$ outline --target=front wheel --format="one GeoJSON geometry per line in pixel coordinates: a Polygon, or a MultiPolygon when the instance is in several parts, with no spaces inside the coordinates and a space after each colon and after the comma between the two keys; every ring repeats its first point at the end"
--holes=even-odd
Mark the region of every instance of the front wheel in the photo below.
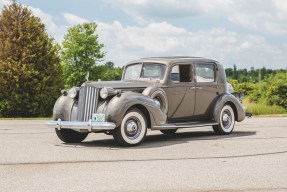
{"type": "Polygon", "coordinates": [[[87,137],[88,133],[82,133],[69,129],[60,129],[62,130],[55,129],[57,135],[59,139],[66,143],[77,143],[81,142],[87,137]]]}
{"type": "Polygon", "coordinates": [[[127,112],[122,121],[121,125],[114,130],[113,135],[114,138],[116,142],[120,145],[125,147],[130,146],[135,146],[140,144],[144,139],[146,135],[147,130],[147,126],[146,119],[144,115],[140,110],[136,109],[132,109],[127,112]]]}
{"type": "Polygon", "coordinates": [[[213,125],[213,129],[216,134],[221,135],[227,135],[231,133],[233,131],[235,123],[235,117],[234,112],[231,106],[229,105],[224,105],[222,109],[221,108],[219,124],[217,125],[213,125]]]}

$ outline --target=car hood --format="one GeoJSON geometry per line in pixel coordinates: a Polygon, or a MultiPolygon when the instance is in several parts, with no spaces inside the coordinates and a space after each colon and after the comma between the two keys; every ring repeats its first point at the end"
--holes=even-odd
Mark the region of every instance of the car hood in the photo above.
{"type": "Polygon", "coordinates": [[[98,88],[109,87],[116,89],[132,90],[137,89],[142,89],[142,90],[147,87],[151,85],[151,84],[147,82],[137,81],[96,81],[94,82],[86,82],[81,85],[84,86],[89,86],[98,88]]]}

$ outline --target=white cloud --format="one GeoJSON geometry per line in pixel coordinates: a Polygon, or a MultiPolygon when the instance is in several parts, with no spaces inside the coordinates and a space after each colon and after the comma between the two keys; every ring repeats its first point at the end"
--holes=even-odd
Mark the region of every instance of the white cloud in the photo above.
{"type": "Polygon", "coordinates": [[[0,0],[0,7],[1,7],[10,3],[11,3],[11,1],[5,0],[0,0]]]}
{"type": "Polygon", "coordinates": [[[48,34],[49,34],[53,37],[54,37],[57,42],[61,43],[62,40],[64,35],[67,31],[68,28],[74,25],[80,24],[86,22],[88,22],[89,21],[85,19],[75,15],[68,13],[62,13],[62,15],[64,19],[68,24],[66,25],[57,25],[55,22],[56,18],[51,15],[46,13],[40,9],[39,8],[29,7],[32,11],[35,16],[39,17],[44,24],[45,24],[48,34]]]}
{"type": "Polygon", "coordinates": [[[81,24],[85,22],[88,22],[88,20],[72,14],[70,13],[62,13],[62,14],[66,20],[70,25],[74,25],[81,24]]]}
{"type": "Polygon", "coordinates": [[[265,66],[268,68],[280,68],[287,59],[286,50],[282,50],[267,42],[265,38],[261,36],[251,35],[245,35],[243,36],[235,32],[229,31],[223,28],[218,28],[202,31],[193,32],[180,28],[174,26],[165,22],[157,23],[152,23],[143,27],[124,27],[120,22],[116,21],[111,24],[99,23],[99,32],[101,41],[106,45],[106,49],[108,53],[106,60],[110,60],[121,66],[130,60],[151,56],[164,56],[179,55],[200,56],[215,59],[223,63],[227,67],[232,67],[234,63],[240,68],[261,67],[265,66]]]}
{"type": "Polygon", "coordinates": [[[242,3],[244,1],[241,1],[241,5],[237,7],[237,6],[232,7],[232,12],[228,15],[228,19],[236,24],[237,24],[246,28],[265,33],[268,33],[276,35],[282,35],[287,34],[287,26],[283,23],[287,23],[287,12],[286,1],[284,0],[262,1],[260,0],[253,0],[252,2],[248,2],[242,3]],[[249,4],[252,3],[253,7],[249,4]]]}
{"type": "Polygon", "coordinates": [[[39,8],[29,7],[32,11],[34,15],[40,18],[41,20],[45,25],[46,29],[48,33],[49,34],[53,37],[54,37],[56,41],[61,42],[63,36],[67,29],[67,26],[59,26],[54,22],[55,18],[52,16],[44,12],[40,9],[39,8]]]}
{"type": "MultiPolygon", "coordinates": [[[[107,50],[106,61],[113,61],[116,65],[121,66],[131,60],[143,57],[158,56],[186,55],[191,56],[201,56],[214,59],[219,61],[227,67],[232,67],[234,63],[240,68],[260,67],[264,66],[268,68],[286,68],[287,54],[287,46],[285,41],[279,47],[271,43],[263,36],[250,33],[244,34],[226,29],[226,27],[214,27],[209,29],[199,30],[188,30],[184,28],[177,27],[167,22],[150,21],[146,24],[126,26],[117,21],[110,23],[97,22],[100,42],[105,44],[105,52],[107,50]]],[[[235,23],[258,30],[264,25],[265,28],[269,27],[271,31],[283,33],[285,25],[281,26],[279,21],[273,23],[274,27],[266,22],[258,22],[256,26],[254,23],[260,16],[259,12],[252,14],[257,16],[253,21],[236,10],[240,10],[247,6],[242,3],[238,3],[241,7],[234,10],[234,0],[221,0],[209,1],[208,7],[205,3],[208,0],[184,0],[187,11],[191,2],[199,8],[193,7],[193,13],[198,14],[207,13],[216,15],[218,7],[220,7],[222,16],[225,14],[224,9],[234,13],[228,16],[235,23]],[[220,6],[223,1],[225,6],[220,6]]],[[[61,17],[57,18],[37,8],[30,7],[34,14],[40,18],[46,26],[48,33],[52,36],[60,43],[69,26],[85,22],[88,20],[69,13],[63,13],[61,17]],[[62,24],[56,24],[60,20],[62,24]]],[[[282,1],[276,0],[274,4],[273,8],[280,11],[276,17],[283,19],[287,5],[282,1]]],[[[122,0],[123,4],[132,3],[136,6],[140,5],[144,10],[146,3],[152,2],[148,0],[134,1],[128,0],[122,0]]],[[[167,4],[175,5],[179,1],[171,0],[166,0],[167,4]]],[[[253,8],[249,8],[246,12],[251,14],[253,8]]],[[[275,16],[271,14],[270,22],[275,16]]],[[[0,0],[0,5],[4,1],[0,0]]],[[[262,1],[266,3],[270,1],[262,1]]],[[[268,17],[263,15],[260,17],[268,17]]],[[[143,17],[146,22],[147,20],[143,17]]]]}
{"type": "Polygon", "coordinates": [[[139,1],[127,0],[120,0],[116,1],[108,0],[108,2],[115,7],[122,9],[127,14],[131,16],[139,24],[145,24],[156,21],[164,21],[169,18],[186,17],[191,17],[201,15],[209,18],[213,18],[215,17],[228,20],[235,24],[248,29],[265,33],[270,33],[276,35],[283,35],[287,34],[287,0],[264,0],[266,1],[258,0],[212,0],[214,1],[206,0],[184,0],[180,1],[174,0],[143,0],[139,1]]]}

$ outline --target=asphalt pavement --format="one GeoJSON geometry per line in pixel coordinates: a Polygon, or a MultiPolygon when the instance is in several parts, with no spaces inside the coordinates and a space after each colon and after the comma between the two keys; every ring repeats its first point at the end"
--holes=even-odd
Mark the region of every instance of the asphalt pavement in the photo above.
{"type": "Polygon", "coordinates": [[[223,136],[215,136],[211,127],[205,127],[189,129],[182,129],[173,135],[164,135],[157,131],[149,131],[145,141],[142,145],[130,148],[124,148],[117,146],[111,137],[102,133],[89,135],[82,143],[74,144],[66,144],[60,141],[53,130],[44,126],[44,121],[34,120],[0,120],[0,192],[62,191],[66,192],[71,191],[132,191],[237,191],[287,191],[287,118],[280,117],[268,118],[249,118],[240,123],[236,123],[234,131],[231,135],[223,136]]]}

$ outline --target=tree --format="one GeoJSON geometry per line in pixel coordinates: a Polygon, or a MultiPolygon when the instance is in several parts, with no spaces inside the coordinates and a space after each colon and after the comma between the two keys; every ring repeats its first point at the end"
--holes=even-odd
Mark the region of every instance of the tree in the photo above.
{"type": "Polygon", "coordinates": [[[122,68],[118,67],[114,67],[114,63],[110,61],[109,61],[107,62],[103,65],[103,69],[104,68],[102,75],[101,73],[100,79],[105,80],[120,80],[122,75],[122,68]]]}
{"type": "Polygon", "coordinates": [[[226,77],[233,77],[233,69],[231,68],[227,68],[225,69],[226,77]]]}
{"type": "Polygon", "coordinates": [[[60,84],[61,69],[59,57],[59,46],[55,45],[53,39],[46,34],[45,27],[38,17],[33,16],[30,10],[21,4],[13,3],[3,7],[0,17],[0,104],[0,114],[5,117],[12,117],[19,116],[23,117],[34,116],[47,116],[52,114],[52,107],[59,92],[60,84]]]}
{"type": "Polygon", "coordinates": [[[275,104],[284,107],[286,110],[287,108],[287,72],[281,72],[267,78],[268,87],[266,91],[266,99],[268,103],[268,104],[272,105],[275,104]]]}
{"type": "Polygon", "coordinates": [[[233,68],[233,79],[237,79],[238,78],[237,67],[234,63],[233,68]]]}
{"type": "Polygon", "coordinates": [[[69,29],[67,33],[64,37],[64,40],[62,44],[63,50],[61,56],[62,61],[63,71],[65,82],[65,87],[78,86],[85,81],[85,77],[88,72],[92,78],[96,73],[96,66],[98,61],[103,58],[105,54],[101,50],[105,45],[98,43],[98,35],[96,34],[97,24],[94,22],[90,23],[85,23],[77,25],[69,29]]]}

